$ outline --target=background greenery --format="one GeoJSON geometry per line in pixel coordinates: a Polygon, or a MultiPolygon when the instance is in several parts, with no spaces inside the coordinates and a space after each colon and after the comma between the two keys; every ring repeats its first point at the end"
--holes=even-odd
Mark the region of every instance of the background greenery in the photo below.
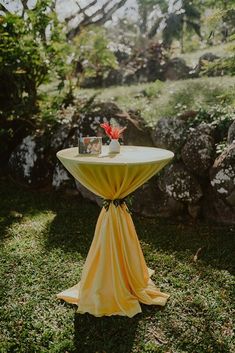
{"type": "Polygon", "coordinates": [[[77,92],[78,97],[91,97],[95,94],[97,100],[109,101],[110,100],[116,102],[122,109],[137,109],[142,115],[149,125],[153,125],[160,117],[174,117],[186,111],[193,110],[197,111],[201,109],[208,111],[212,109],[221,110],[223,115],[227,112],[233,116],[235,100],[235,78],[226,76],[218,78],[212,77],[206,77],[195,79],[162,82],[157,80],[153,83],[139,84],[126,87],[116,87],[101,89],[85,89],[77,92]]]}
{"type": "MultiPolygon", "coordinates": [[[[8,133],[10,139],[15,137],[16,131],[22,129],[21,136],[42,126],[44,116],[50,118],[48,112],[44,110],[47,94],[42,94],[39,86],[53,82],[57,89],[57,96],[51,103],[52,113],[64,105],[73,104],[75,89],[87,78],[94,78],[94,85],[101,85],[110,71],[126,63],[124,58],[117,58],[114,54],[114,50],[121,50],[122,55],[128,54],[132,62],[132,68],[144,67],[144,55],[148,55],[149,48],[157,43],[158,57],[159,63],[172,57],[178,55],[190,62],[190,54],[195,60],[204,49],[223,56],[204,68],[204,75],[213,75],[217,72],[224,75],[233,75],[235,66],[234,53],[234,33],[235,13],[233,1],[196,1],[138,0],[139,19],[121,18],[115,25],[107,27],[94,25],[108,20],[106,12],[102,12],[102,21],[94,20],[92,15],[86,15],[85,19],[77,25],[72,35],[68,25],[70,20],[75,19],[79,12],[67,18],[62,22],[58,20],[55,0],[41,0],[36,2],[35,7],[31,8],[27,5],[27,1],[22,1],[23,9],[21,13],[13,13],[8,11],[6,6],[0,4],[2,12],[0,16],[0,77],[2,88],[0,92],[0,114],[1,122],[0,131],[2,135],[8,133]],[[183,55],[183,46],[188,46],[187,52],[183,55]]],[[[92,9],[92,1],[84,9],[92,9]]],[[[116,1],[120,5],[126,1],[116,1]]],[[[178,96],[179,103],[185,105],[178,96]]],[[[191,85],[191,80],[185,90],[191,85]]]]}

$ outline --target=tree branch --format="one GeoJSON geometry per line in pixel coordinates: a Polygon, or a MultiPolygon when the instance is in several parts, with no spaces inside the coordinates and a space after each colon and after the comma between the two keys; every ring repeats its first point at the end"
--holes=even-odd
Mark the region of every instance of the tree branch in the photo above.
{"type": "Polygon", "coordinates": [[[0,3],[0,11],[7,13],[9,13],[9,10],[3,5],[5,4],[0,3]]]}
{"type": "Polygon", "coordinates": [[[70,39],[74,38],[80,31],[80,28],[85,27],[91,24],[103,24],[108,20],[110,19],[114,12],[115,12],[126,3],[127,0],[121,0],[113,5],[112,6],[108,11],[107,7],[111,4],[112,0],[108,0],[104,5],[92,14],[92,15],[88,16],[85,11],[91,7],[91,4],[95,5],[97,2],[97,0],[94,0],[94,1],[78,12],[70,19],[72,19],[79,15],[79,14],[83,14],[84,16],[83,20],[80,22],[78,26],[72,29],[68,32],[67,37],[70,39]]]}
{"type": "Polygon", "coordinates": [[[85,16],[87,16],[85,12],[88,9],[92,6],[96,5],[97,4],[97,0],[93,0],[89,5],[87,5],[83,8],[82,9],[78,1],[76,1],[76,3],[79,9],[79,11],[77,11],[77,12],[73,14],[68,17],[65,18],[65,22],[67,23],[69,22],[78,16],[78,15],[83,14],[85,16]]]}
{"type": "Polygon", "coordinates": [[[90,8],[92,7],[90,6],[93,6],[97,4],[97,0],[93,0],[93,1],[84,7],[82,9],[78,2],[77,0],[76,2],[80,9],[80,13],[86,14],[85,13],[85,11],[90,8]]]}
{"type": "Polygon", "coordinates": [[[163,17],[159,17],[154,23],[149,32],[148,33],[148,37],[149,39],[153,38],[157,31],[159,27],[163,17]]]}
{"type": "Polygon", "coordinates": [[[107,12],[105,11],[107,7],[111,2],[112,1],[107,1],[109,2],[105,4],[105,6],[98,11],[92,15],[92,18],[94,18],[99,15],[102,15],[101,19],[100,19],[94,22],[97,24],[104,24],[110,17],[111,19],[112,14],[115,12],[126,3],[127,0],[121,0],[120,2],[113,5],[107,12]]]}
{"type": "Polygon", "coordinates": [[[28,0],[21,0],[22,5],[24,10],[28,10],[29,9],[27,4],[28,2],[28,0]]]}

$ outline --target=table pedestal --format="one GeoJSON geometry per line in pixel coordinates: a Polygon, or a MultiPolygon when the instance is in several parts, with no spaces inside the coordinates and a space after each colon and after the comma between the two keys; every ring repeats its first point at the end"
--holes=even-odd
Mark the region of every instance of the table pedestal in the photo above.
{"type": "Polygon", "coordinates": [[[80,283],[71,288],[60,293],[57,297],[70,303],[77,304],[79,313],[83,313],[87,312],[96,316],[125,315],[131,317],[140,312],[141,308],[139,302],[146,304],[154,304],[164,306],[169,295],[162,293],[154,284],[150,278],[154,271],[147,268],[131,216],[127,211],[127,207],[125,203],[116,207],[112,202],[107,211],[103,208],[98,219],[94,237],[84,266],[80,283]]]}

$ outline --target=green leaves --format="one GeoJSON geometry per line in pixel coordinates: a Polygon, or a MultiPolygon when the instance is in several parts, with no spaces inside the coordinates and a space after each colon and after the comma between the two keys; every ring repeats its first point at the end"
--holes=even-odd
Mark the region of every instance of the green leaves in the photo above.
{"type": "Polygon", "coordinates": [[[96,27],[91,28],[93,29],[87,30],[83,30],[79,36],[75,38],[74,43],[76,47],[76,52],[75,56],[77,60],[83,64],[85,77],[99,77],[103,78],[108,70],[112,68],[114,69],[117,68],[117,64],[116,57],[108,47],[109,42],[106,37],[104,29],[96,27]]]}
{"type": "Polygon", "coordinates": [[[65,79],[69,67],[66,63],[69,52],[69,47],[65,40],[65,35],[62,29],[62,24],[59,24],[55,13],[51,13],[49,6],[52,1],[46,0],[38,1],[33,9],[25,11],[22,18],[16,14],[8,13],[1,17],[0,38],[0,79],[3,84],[3,88],[0,94],[0,109],[7,114],[11,111],[19,111],[19,114],[27,114],[27,112],[33,112],[37,107],[37,90],[39,85],[58,76],[60,81],[65,79]]]}

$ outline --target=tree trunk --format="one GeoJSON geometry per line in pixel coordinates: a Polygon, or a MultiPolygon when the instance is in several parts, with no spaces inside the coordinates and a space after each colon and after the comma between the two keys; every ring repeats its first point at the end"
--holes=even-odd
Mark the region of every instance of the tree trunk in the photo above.
{"type": "Polygon", "coordinates": [[[186,30],[186,25],[185,16],[183,16],[182,23],[183,21],[182,26],[182,30],[180,36],[180,44],[181,54],[185,53],[184,52],[184,34],[186,30]]]}

